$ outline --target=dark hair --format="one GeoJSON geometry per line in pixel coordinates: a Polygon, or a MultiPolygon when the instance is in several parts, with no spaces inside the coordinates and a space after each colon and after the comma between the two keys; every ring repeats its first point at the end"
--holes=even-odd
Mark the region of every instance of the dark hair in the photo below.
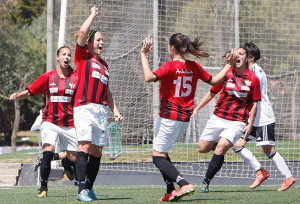
{"type": "Polygon", "coordinates": [[[244,45],[244,49],[245,49],[249,52],[249,56],[253,56],[254,58],[254,62],[255,62],[260,59],[260,55],[261,56],[259,48],[254,43],[250,42],[251,43],[245,43],[244,45]]]}
{"type": "MultiPolygon", "coordinates": [[[[65,48],[69,48],[67,49],[72,50],[67,46],[64,46],[60,47],[57,51],[57,57],[59,54],[61,49],[65,48]]],[[[73,71],[75,70],[69,65],[68,64],[68,69],[72,70],[73,71]]]]}
{"type": "Polygon", "coordinates": [[[189,37],[180,33],[175,33],[170,37],[169,44],[171,46],[173,46],[180,55],[185,56],[189,54],[191,54],[195,56],[200,59],[205,57],[209,57],[209,54],[205,51],[201,49],[201,47],[204,42],[205,41],[200,41],[200,38],[197,38],[192,42],[189,37]]]}
{"type": "Polygon", "coordinates": [[[65,48],[69,48],[67,49],[72,50],[67,46],[64,46],[60,47],[57,51],[57,57],[59,54],[61,49],[65,48]]]}
{"type": "Polygon", "coordinates": [[[88,35],[87,41],[90,42],[91,42],[94,37],[94,36],[97,31],[95,30],[91,30],[88,35]]]}

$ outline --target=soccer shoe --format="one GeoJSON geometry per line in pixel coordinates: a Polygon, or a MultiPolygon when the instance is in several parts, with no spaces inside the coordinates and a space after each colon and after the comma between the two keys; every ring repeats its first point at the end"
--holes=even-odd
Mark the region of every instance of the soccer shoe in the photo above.
{"type": "Polygon", "coordinates": [[[77,199],[80,201],[85,201],[86,202],[94,200],[89,196],[89,190],[87,189],[82,190],[77,196],[77,199]]]}
{"type": "Polygon", "coordinates": [[[66,158],[63,158],[61,161],[64,168],[64,170],[69,180],[74,180],[75,176],[75,172],[73,168],[73,166],[68,166],[66,163],[66,158]]]}
{"type": "Polygon", "coordinates": [[[282,183],[281,189],[280,187],[277,191],[284,191],[291,187],[295,182],[296,181],[294,177],[291,177],[287,179],[282,183]]]}
{"type": "Polygon", "coordinates": [[[39,193],[38,194],[39,199],[40,198],[45,197],[47,197],[47,190],[43,189],[40,189],[39,193]]]}
{"type": "Polygon", "coordinates": [[[209,191],[209,185],[204,182],[203,181],[200,185],[200,187],[198,193],[208,193],[209,191]]]}
{"type": "Polygon", "coordinates": [[[257,187],[270,176],[270,173],[266,170],[263,168],[260,169],[262,170],[257,171],[256,178],[252,185],[251,184],[250,188],[253,189],[257,187]]]}
{"type": "Polygon", "coordinates": [[[90,189],[89,192],[89,197],[93,199],[94,200],[99,200],[96,196],[96,195],[93,190],[94,189],[90,189]]]}
{"type": "Polygon", "coordinates": [[[34,166],[34,170],[37,171],[37,170],[41,164],[41,158],[40,157],[36,157],[36,160],[34,166]]]}
{"type": "Polygon", "coordinates": [[[189,184],[183,186],[177,191],[176,192],[174,196],[170,196],[169,201],[174,202],[179,201],[185,196],[187,196],[193,194],[195,190],[195,187],[193,185],[189,184]]]}
{"type": "Polygon", "coordinates": [[[171,197],[172,197],[172,198],[176,196],[176,190],[174,190],[169,194],[166,193],[164,197],[160,198],[159,202],[160,200],[160,202],[169,201],[171,197]]]}

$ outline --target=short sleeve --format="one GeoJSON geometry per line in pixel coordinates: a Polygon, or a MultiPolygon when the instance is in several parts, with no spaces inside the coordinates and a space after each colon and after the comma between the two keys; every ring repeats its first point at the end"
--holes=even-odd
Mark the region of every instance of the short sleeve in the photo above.
{"type": "Polygon", "coordinates": [[[206,70],[204,70],[200,64],[196,63],[197,67],[198,65],[199,72],[199,76],[198,78],[207,83],[209,83],[211,81],[212,77],[206,70]]]}
{"type": "Polygon", "coordinates": [[[164,77],[168,75],[168,71],[170,66],[169,67],[168,63],[166,63],[160,67],[155,71],[154,72],[155,75],[157,76],[158,80],[162,80],[164,77]]]}
{"type": "Polygon", "coordinates": [[[82,47],[77,44],[76,45],[75,55],[74,59],[75,63],[78,62],[79,62],[87,58],[88,56],[88,52],[86,50],[86,46],[82,47]]]}
{"type": "Polygon", "coordinates": [[[37,80],[27,87],[27,90],[29,90],[30,94],[34,96],[34,95],[38,95],[45,92],[46,90],[47,84],[46,86],[47,82],[48,76],[46,72],[45,74],[41,75],[37,80]]]}
{"type": "Polygon", "coordinates": [[[259,79],[255,76],[253,80],[253,101],[259,101],[261,100],[261,96],[260,83],[259,79]]]}
{"type": "Polygon", "coordinates": [[[213,87],[212,87],[210,91],[213,93],[217,93],[221,91],[223,87],[224,81],[223,83],[223,79],[219,84],[213,87]]]}

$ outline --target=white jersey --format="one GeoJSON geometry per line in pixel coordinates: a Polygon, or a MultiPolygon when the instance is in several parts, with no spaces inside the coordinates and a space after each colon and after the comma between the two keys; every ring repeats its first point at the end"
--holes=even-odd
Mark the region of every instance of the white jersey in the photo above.
{"type": "Polygon", "coordinates": [[[253,126],[257,127],[264,126],[268,125],[275,122],[275,116],[272,108],[272,104],[270,102],[268,95],[268,87],[267,78],[265,73],[261,67],[255,63],[254,64],[251,68],[251,69],[259,79],[260,81],[261,97],[261,101],[258,102],[258,104],[256,116],[253,126]]]}

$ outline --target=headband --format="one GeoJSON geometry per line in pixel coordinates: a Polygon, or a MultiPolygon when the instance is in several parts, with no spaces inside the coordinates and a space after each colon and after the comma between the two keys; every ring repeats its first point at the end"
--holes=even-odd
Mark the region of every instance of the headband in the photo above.
{"type": "Polygon", "coordinates": [[[87,39],[88,42],[92,37],[95,32],[98,32],[95,30],[91,30],[91,31],[87,39]]]}

